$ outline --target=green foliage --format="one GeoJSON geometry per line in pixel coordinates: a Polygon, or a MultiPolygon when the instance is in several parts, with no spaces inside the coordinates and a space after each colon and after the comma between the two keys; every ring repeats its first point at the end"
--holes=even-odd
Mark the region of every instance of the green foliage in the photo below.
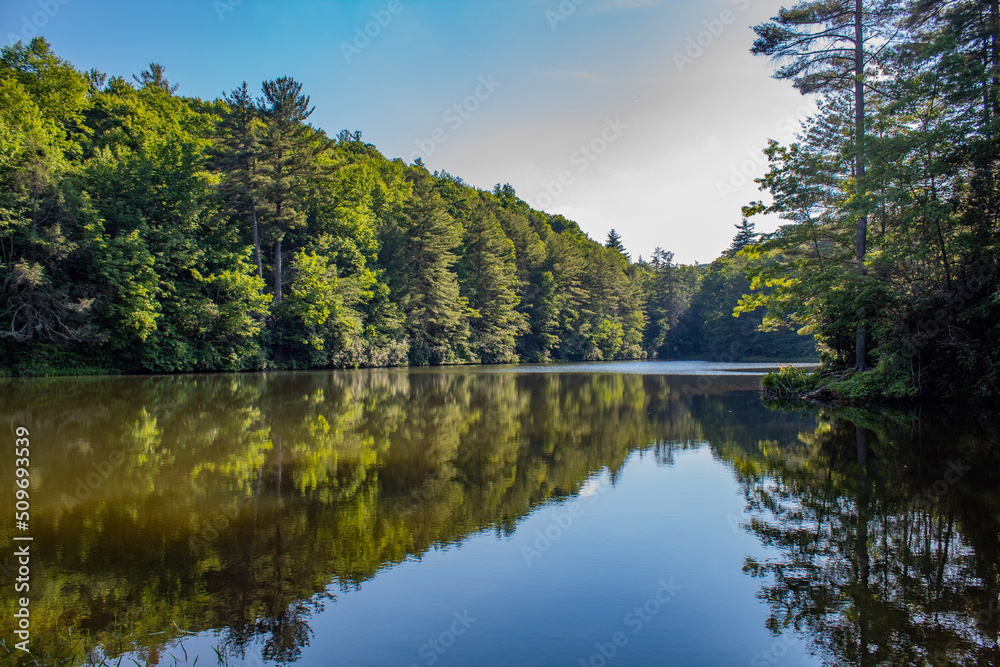
{"type": "Polygon", "coordinates": [[[342,301],[337,293],[337,279],[326,258],[317,255],[300,251],[293,260],[292,268],[295,278],[289,297],[282,305],[284,312],[301,327],[304,335],[300,342],[317,350],[324,350],[324,341],[318,332],[330,321],[338,318],[342,309],[342,301]]]}
{"type": "Polygon", "coordinates": [[[289,293],[276,310],[275,335],[278,339],[277,356],[293,367],[328,366],[336,354],[361,333],[360,319],[347,306],[353,281],[339,279],[328,255],[299,250],[292,260],[291,270],[292,280],[289,293]]]}
{"type": "Polygon", "coordinates": [[[829,388],[838,396],[854,401],[861,401],[885,399],[906,399],[913,398],[917,393],[916,389],[911,382],[910,372],[889,359],[884,359],[873,369],[867,372],[851,374],[844,379],[830,383],[829,388]]]}
{"type": "Polygon", "coordinates": [[[458,257],[454,252],[460,244],[462,229],[447,211],[443,200],[433,189],[433,177],[420,167],[413,167],[408,174],[414,188],[414,196],[402,209],[394,222],[395,246],[388,260],[396,275],[390,286],[396,294],[406,321],[405,328],[410,347],[410,362],[417,365],[453,363],[469,360],[470,351],[468,347],[470,311],[467,298],[460,296],[458,277],[452,269],[458,257]]]}
{"type": "Polygon", "coordinates": [[[786,320],[766,320],[763,311],[756,311],[757,305],[770,296],[770,286],[761,283],[751,284],[746,274],[773,263],[773,259],[759,254],[756,246],[750,244],[754,234],[752,227],[743,222],[730,248],[741,247],[738,252],[730,252],[706,266],[684,267],[673,264],[673,255],[657,249],[649,266],[650,317],[654,325],[647,333],[646,344],[657,356],[664,358],[698,358],[724,361],[749,360],[809,360],[816,357],[815,343],[811,336],[799,335],[786,320]]]}
{"type": "Polygon", "coordinates": [[[475,355],[484,363],[513,363],[518,362],[517,339],[528,330],[526,319],[517,309],[521,301],[514,243],[506,237],[498,220],[482,197],[476,196],[469,204],[470,209],[466,214],[465,234],[456,270],[464,294],[473,313],[470,323],[472,347],[475,355]]]}
{"type": "Polygon", "coordinates": [[[593,343],[599,353],[598,359],[616,359],[622,349],[624,341],[624,328],[621,322],[614,321],[605,319],[600,322],[593,336],[593,343]]]}
{"type": "Polygon", "coordinates": [[[771,400],[780,400],[794,398],[801,398],[818,388],[820,380],[819,372],[811,372],[797,366],[783,366],[777,371],[766,374],[761,381],[762,391],[765,397],[771,400]]]}

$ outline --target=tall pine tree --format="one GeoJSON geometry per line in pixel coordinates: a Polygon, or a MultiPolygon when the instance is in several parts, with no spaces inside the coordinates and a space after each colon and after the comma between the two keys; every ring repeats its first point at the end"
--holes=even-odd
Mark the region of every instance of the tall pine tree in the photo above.
{"type": "Polygon", "coordinates": [[[405,316],[405,330],[409,340],[410,362],[417,365],[453,363],[468,359],[469,320],[470,312],[467,299],[462,297],[454,267],[457,257],[455,251],[462,239],[462,228],[448,213],[441,197],[434,190],[433,178],[423,167],[413,167],[407,175],[413,185],[413,195],[386,231],[385,251],[380,259],[391,273],[390,287],[405,316]]]}
{"type": "Polygon", "coordinates": [[[282,243],[288,232],[304,226],[310,190],[318,173],[317,155],[329,149],[332,144],[305,122],[313,112],[309,97],[301,93],[302,85],[288,76],[263,83],[263,96],[258,103],[264,126],[260,142],[262,152],[258,171],[265,196],[267,225],[273,248],[273,285],[275,305],[280,305],[282,299],[283,261],[282,243]]]}
{"type": "Polygon", "coordinates": [[[249,217],[254,247],[254,255],[258,277],[263,279],[260,232],[258,221],[258,202],[262,195],[261,180],[258,174],[258,164],[262,149],[260,142],[261,124],[258,107],[249,92],[247,84],[243,84],[224,97],[227,108],[220,126],[220,149],[218,153],[218,165],[224,174],[221,189],[230,208],[236,215],[249,217]]]}
{"type": "MultiPolygon", "coordinates": [[[[867,89],[879,73],[877,59],[899,16],[896,0],[812,0],[799,3],[790,8],[783,7],[771,21],[753,27],[758,36],[751,50],[754,55],[765,55],[785,64],[776,71],[775,78],[791,80],[803,94],[818,93],[832,96],[853,91],[853,137],[854,177],[856,184],[856,223],[855,260],[857,273],[863,279],[866,269],[869,193],[865,173],[867,162],[865,139],[867,122],[866,103],[867,89]]],[[[868,340],[866,303],[858,303],[855,366],[858,370],[866,369],[868,340]]]]}
{"type": "Polygon", "coordinates": [[[499,222],[481,201],[477,201],[467,213],[462,256],[457,266],[463,289],[475,314],[471,322],[473,347],[482,362],[489,363],[513,363],[518,361],[516,338],[527,331],[526,318],[516,309],[520,302],[514,245],[504,234],[499,222]]]}

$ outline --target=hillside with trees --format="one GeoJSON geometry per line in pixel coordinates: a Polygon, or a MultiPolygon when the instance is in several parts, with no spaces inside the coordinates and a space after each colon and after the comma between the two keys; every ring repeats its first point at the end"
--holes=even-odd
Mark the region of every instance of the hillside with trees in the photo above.
{"type": "Polygon", "coordinates": [[[631,259],[614,229],[604,245],[586,236],[575,222],[530,208],[508,184],[482,191],[449,174],[386,158],[357,132],[342,131],[333,138],[308,122],[314,108],[301,84],[286,76],[262,83],[258,93],[244,82],[215,101],[181,96],[158,63],[133,78],[78,71],[39,38],[3,48],[0,58],[0,368],[12,374],[228,371],[370,366],[698,357],[714,359],[811,357],[814,341],[787,328],[777,333],[757,333],[763,314],[733,318],[733,310],[750,285],[743,274],[750,261],[740,250],[757,240],[751,226],[743,226],[730,252],[709,266],[678,266],[669,252],[658,248],[651,260],[631,259]]]}

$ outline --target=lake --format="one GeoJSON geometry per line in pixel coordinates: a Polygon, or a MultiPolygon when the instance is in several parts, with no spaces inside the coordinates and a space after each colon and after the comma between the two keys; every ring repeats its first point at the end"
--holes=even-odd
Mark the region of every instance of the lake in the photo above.
{"type": "Polygon", "coordinates": [[[0,380],[0,408],[10,446],[0,465],[2,507],[15,508],[15,428],[30,430],[30,527],[22,533],[9,520],[1,523],[5,543],[30,533],[31,658],[15,649],[16,569],[12,548],[0,557],[3,611],[0,656],[12,665],[274,665],[427,666],[948,665],[1000,665],[1000,453],[997,415],[980,410],[873,412],[851,409],[783,410],[761,404],[757,380],[766,365],[693,362],[623,362],[619,363],[181,376],[0,380]]]}

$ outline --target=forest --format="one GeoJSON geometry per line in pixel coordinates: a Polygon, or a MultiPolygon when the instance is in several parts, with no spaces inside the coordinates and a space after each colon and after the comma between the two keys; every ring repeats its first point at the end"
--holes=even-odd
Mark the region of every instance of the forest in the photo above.
{"type": "Polygon", "coordinates": [[[0,69],[0,368],[14,375],[74,373],[154,373],[444,364],[696,357],[718,359],[815,357],[814,341],[787,328],[777,333],[757,332],[764,315],[732,317],[734,307],[750,285],[740,250],[758,240],[751,223],[743,222],[730,250],[710,265],[679,266],[672,253],[658,248],[649,260],[631,260],[614,229],[604,244],[590,239],[573,221],[531,209],[508,184],[483,192],[448,174],[384,157],[355,130],[331,136],[308,123],[313,109],[300,83],[286,77],[264,82],[258,92],[245,83],[212,101],[180,96],[158,63],[131,79],[77,70],[40,38],[3,48],[0,69]]]}

